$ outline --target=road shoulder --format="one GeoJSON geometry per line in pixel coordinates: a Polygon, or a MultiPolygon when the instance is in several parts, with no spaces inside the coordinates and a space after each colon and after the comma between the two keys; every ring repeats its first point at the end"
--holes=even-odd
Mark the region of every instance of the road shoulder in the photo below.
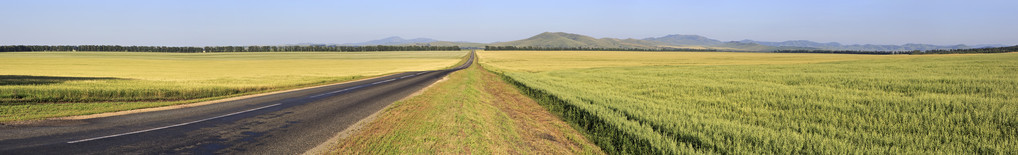
{"type": "Polygon", "coordinates": [[[503,81],[497,76],[481,68],[477,64],[471,67],[449,75],[447,81],[435,84],[417,96],[394,103],[384,110],[381,115],[348,138],[340,139],[329,154],[388,154],[392,153],[463,154],[603,154],[597,146],[586,140],[581,133],[575,130],[513,87],[503,81]]]}

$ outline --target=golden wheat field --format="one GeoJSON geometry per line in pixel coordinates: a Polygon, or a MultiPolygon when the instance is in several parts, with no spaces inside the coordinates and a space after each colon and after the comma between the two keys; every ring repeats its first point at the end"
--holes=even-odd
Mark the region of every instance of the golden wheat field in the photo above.
{"type": "Polygon", "coordinates": [[[0,121],[35,119],[47,117],[75,115],[186,103],[222,97],[339,82],[397,72],[439,69],[454,65],[467,53],[463,51],[405,51],[401,52],[308,52],[264,53],[157,53],[115,52],[12,52],[0,53],[0,121]]]}

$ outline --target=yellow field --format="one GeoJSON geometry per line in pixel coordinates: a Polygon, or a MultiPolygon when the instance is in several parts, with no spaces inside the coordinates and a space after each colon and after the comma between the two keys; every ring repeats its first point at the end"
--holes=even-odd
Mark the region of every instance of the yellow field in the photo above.
{"type": "Polygon", "coordinates": [[[308,52],[262,53],[154,53],[100,52],[8,52],[0,53],[0,121],[35,119],[47,117],[86,114],[193,102],[198,100],[339,82],[396,72],[439,69],[454,65],[467,53],[463,51],[414,51],[410,52],[308,52]]]}
{"type": "Polygon", "coordinates": [[[449,66],[458,61],[465,52],[459,51],[429,51],[425,52],[315,52],[271,53],[205,53],[201,54],[181,53],[130,53],[96,52],[18,52],[0,53],[0,75],[25,75],[81,77],[110,77],[143,80],[172,81],[189,81],[228,78],[250,78],[284,76],[340,77],[377,75],[394,72],[435,69],[449,66]]]}

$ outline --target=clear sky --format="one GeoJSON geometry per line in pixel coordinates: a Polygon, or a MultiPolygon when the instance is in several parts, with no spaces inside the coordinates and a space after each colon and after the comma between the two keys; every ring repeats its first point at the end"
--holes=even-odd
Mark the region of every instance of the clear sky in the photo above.
{"type": "Polygon", "coordinates": [[[277,45],[303,43],[340,43],[359,42],[393,36],[408,38],[424,37],[452,41],[493,42],[523,39],[544,32],[570,32],[598,37],[637,38],[656,37],[672,34],[695,34],[725,41],[748,39],[767,41],[806,40],[852,44],[889,44],[924,43],[944,45],[963,44],[1018,44],[1018,0],[845,0],[841,1],[819,0],[736,1],[732,0],[654,1],[632,0],[518,0],[496,1],[469,0],[409,1],[376,0],[366,1],[318,1],[296,0],[263,1],[243,0],[66,0],[11,0],[0,2],[0,44],[63,45],[92,44],[190,46],[229,45],[277,45]]]}

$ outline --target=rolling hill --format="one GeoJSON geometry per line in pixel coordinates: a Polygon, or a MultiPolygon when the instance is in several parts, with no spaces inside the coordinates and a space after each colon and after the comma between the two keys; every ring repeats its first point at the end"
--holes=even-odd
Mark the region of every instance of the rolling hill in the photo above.
{"type": "Polygon", "coordinates": [[[627,39],[605,38],[599,39],[583,35],[559,32],[545,32],[526,39],[507,42],[492,43],[491,46],[521,46],[544,47],[578,47],[601,48],[637,48],[650,49],[659,48],[659,44],[655,42],[645,40],[633,39],[627,39]]]}
{"type": "Polygon", "coordinates": [[[728,51],[770,51],[782,49],[817,49],[815,48],[787,47],[778,47],[763,45],[755,43],[731,42],[724,42],[696,35],[670,35],[662,37],[641,39],[629,39],[603,38],[599,39],[592,37],[583,35],[560,32],[545,32],[526,39],[507,42],[493,43],[487,45],[494,46],[515,46],[524,47],[528,46],[535,47],[576,47],[599,48],[626,48],[649,49],[674,48],[703,49],[714,49],[728,51]]]}
{"type": "Polygon", "coordinates": [[[341,44],[339,45],[348,46],[361,46],[382,45],[403,45],[408,44],[425,43],[434,42],[438,41],[438,40],[427,38],[404,39],[400,37],[396,36],[392,36],[394,37],[390,37],[377,40],[373,40],[364,42],[356,43],[349,43],[341,44]]]}
{"type": "Polygon", "coordinates": [[[925,44],[918,44],[888,45],[877,45],[869,44],[859,45],[861,44],[844,45],[836,42],[822,43],[805,40],[795,40],[779,42],[772,42],[748,40],[737,41],[743,43],[754,43],[763,45],[779,47],[783,46],[790,47],[804,47],[828,50],[846,50],[869,51],[906,51],[919,50],[923,51],[930,50],[955,49],[981,48],[984,47],[999,47],[1004,45],[981,45],[973,47],[962,44],[956,45],[946,45],[948,46],[925,44]]]}
{"type": "Polygon", "coordinates": [[[446,41],[442,41],[428,38],[422,38],[406,39],[396,36],[386,38],[356,43],[330,44],[315,43],[311,43],[297,44],[298,45],[321,46],[366,46],[385,45],[390,46],[401,45],[424,46],[458,46],[464,48],[473,48],[475,49],[482,48],[487,44],[483,43],[463,42],[446,41]]]}
{"type": "Polygon", "coordinates": [[[546,32],[524,39],[506,42],[486,43],[443,41],[426,38],[405,39],[398,37],[392,37],[358,43],[337,44],[345,46],[401,45],[434,46],[459,46],[465,48],[482,48],[486,46],[504,46],[570,48],[574,47],[597,48],[624,48],[647,49],[677,48],[688,49],[713,49],[727,51],[763,51],[786,50],[844,50],[867,51],[897,51],[962,49],[992,47],[1000,47],[1005,46],[992,44],[968,46],[963,44],[946,46],[926,44],[882,45],[867,44],[863,45],[856,44],[846,45],[836,42],[822,43],[805,40],[794,40],[779,42],[773,42],[749,40],[733,41],[722,41],[698,35],[685,35],[677,34],[639,39],[598,38],[577,34],[561,32],[546,32]]]}
{"type": "Polygon", "coordinates": [[[673,45],[688,45],[709,46],[713,46],[720,45],[724,44],[724,42],[717,40],[697,35],[686,35],[672,34],[674,35],[669,35],[661,37],[655,37],[642,39],[649,41],[656,41],[664,44],[673,45]]]}
{"type": "Polygon", "coordinates": [[[435,41],[433,42],[418,43],[408,44],[401,44],[404,45],[427,46],[458,46],[462,48],[475,49],[481,49],[488,44],[483,43],[465,42],[442,41],[435,41]]]}

